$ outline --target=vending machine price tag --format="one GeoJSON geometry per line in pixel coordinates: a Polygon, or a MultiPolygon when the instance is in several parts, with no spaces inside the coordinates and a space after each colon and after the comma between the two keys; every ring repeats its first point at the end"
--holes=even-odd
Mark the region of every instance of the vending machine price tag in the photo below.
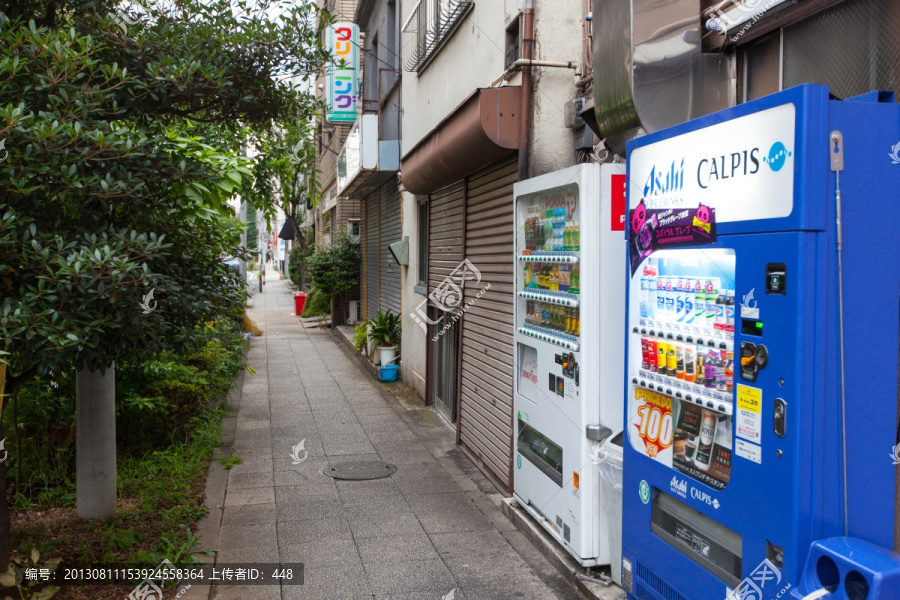
{"type": "Polygon", "coordinates": [[[761,442],[762,419],[761,415],[762,405],[762,393],[761,389],[738,384],[737,389],[736,435],[747,440],[757,443],[761,442]]]}

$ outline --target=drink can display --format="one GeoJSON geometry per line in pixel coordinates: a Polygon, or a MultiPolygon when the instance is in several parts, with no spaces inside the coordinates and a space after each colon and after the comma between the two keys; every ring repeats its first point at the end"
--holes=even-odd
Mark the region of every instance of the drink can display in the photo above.
{"type": "Polygon", "coordinates": [[[727,355],[726,344],[720,344],[719,357],[716,366],[716,386],[717,390],[724,391],[727,389],[726,382],[726,373],[727,355]]]}
{"type": "Polygon", "coordinates": [[[657,341],[653,335],[647,337],[648,341],[648,367],[650,371],[654,373],[658,372],[657,341]]]}
{"type": "Polygon", "coordinates": [[[695,378],[694,383],[700,386],[704,386],[705,382],[705,362],[704,349],[699,344],[696,348],[695,363],[695,378]]]}
{"type": "Polygon", "coordinates": [[[695,465],[700,469],[704,471],[708,470],[712,461],[712,452],[715,439],[717,426],[718,422],[716,413],[710,410],[703,409],[698,444],[694,461],[695,465]]]}
{"type": "Polygon", "coordinates": [[[650,364],[649,355],[649,338],[646,336],[642,336],[641,339],[642,363],[641,368],[649,371],[650,364]]]}
{"type": "Polygon", "coordinates": [[[733,392],[734,382],[734,354],[732,350],[727,350],[725,371],[726,387],[727,392],[733,392]]]}
{"type": "Polygon", "coordinates": [[[704,367],[704,375],[705,379],[704,384],[705,388],[710,389],[715,389],[717,385],[716,360],[712,355],[708,354],[705,356],[704,367]]]}
{"type": "Polygon", "coordinates": [[[685,367],[685,352],[684,345],[680,343],[676,343],[675,347],[676,367],[676,378],[684,381],[686,372],[685,367]]]}
{"type": "Polygon", "coordinates": [[[690,343],[685,345],[683,350],[684,354],[684,365],[685,369],[684,380],[689,383],[694,383],[696,375],[695,366],[695,346],[690,343]]]}
{"type": "Polygon", "coordinates": [[[658,367],[657,372],[662,375],[667,375],[667,353],[668,347],[665,341],[661,338],[657,340],[657,365],[658,367]]]}
{"type": "Polygon", "coordinates": [[[674,343],[667,343],[666,362],[667,372],[666,374],[670,377],[677,377],[677,365],[676,348],[674,343]]]}

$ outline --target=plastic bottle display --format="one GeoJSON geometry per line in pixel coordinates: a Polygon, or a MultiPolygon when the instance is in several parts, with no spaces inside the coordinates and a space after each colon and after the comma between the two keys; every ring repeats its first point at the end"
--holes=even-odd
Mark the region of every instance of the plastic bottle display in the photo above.
{"type": "Polygon", "coordinates": [[[714,329],[718,331],[726,331],[726,318],[725,314],[726,296],[725,290],[719,290],[719,294],[716,298],[714,318],[714,329]]]}
{"type": "Polygon", "coordinates": [[[565,206],[547,210],[541,210],[537,205],[528,209],[524,223],[524,229],[525,249],[531,252],[580,252],[580,223],[577,219],[567,220],[567,212],[565,206]]]}
{"type": "Polygon", "coordinates": [[[556,333],[577,336],[580,332],[580,316],[578,308],[566,307],[535,300],[526,300],[526,306],[525,325],[532,327],[547,330],[551,333],[556,333]]]}
{"type": "Polygon", "coordinates": [[[725,332],[733,333],[735,329],[735,290],[729,289],[727,293],[725,308],[725,319],[726,325],[725,332]]]}
{"type": "Polygon", "coordinates": [[[718,290],[719,286],[717,278],[711,278],[706,280],[704,287],[705,289],[705,307],[706,329],[714,330],[716,310],[716,304],[718,297],[718,290]]]}

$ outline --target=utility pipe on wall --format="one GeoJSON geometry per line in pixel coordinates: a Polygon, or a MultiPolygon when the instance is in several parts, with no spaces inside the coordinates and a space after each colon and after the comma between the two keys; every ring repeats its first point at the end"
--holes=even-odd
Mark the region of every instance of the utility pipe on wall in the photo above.
{"type": "Polygon", "coordinates": [[[534,20],[534,0],[524,0],[524,6],[523,19],[522,60],[529,62],[522,66],[522,86],[520,116],[520,131],[518,155],[518,180],[522,181],[528,178],[529,156],[529,136],[532,90],[532,68],[529,63],[533,58],[534,20]]]}
{"type": "Polygon", "coordinates": [[[541,60],[519,59],[512,64],[503,74],[491,83],[490,87],[495,87],[502,82],[510,79],[515,71],[527,66],[533,66],[549,68],[566,68],[578,71],[579,66],[577,62],[545,61],[541,60]]]}

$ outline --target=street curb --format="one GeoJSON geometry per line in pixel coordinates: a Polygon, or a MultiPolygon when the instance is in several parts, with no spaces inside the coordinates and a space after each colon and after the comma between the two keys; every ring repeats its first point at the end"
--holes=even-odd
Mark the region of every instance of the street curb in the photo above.
{"type": "Polygon", "coordinates": [[[569,554],[559,547],[557,543],[531,518],[525,510],[512,504],[517,501],[513,498],[503,498],[501,505],[503,513],[563,576],[570,581],[590,600],[617,600],[620,594],[625,595],[624,590],[614,583],[607,587],[595,583],[584,581],[577,576],[584,570],[569,554]]]}
{"type": "MultiPolygon", "coordinates": [[[[239,369],[232,386],[227,393],[226,400],[229,410],[222,424],[221,438],[222,443],[212,456],[206,484],[204,506],[208,508],[208,514],[198,522],[196,534],[202,539],[192,552],[200,552],[217,549],[228,478],[228,472],[218,459],[229,454],[234,442],[237,417],[240,404],[249,348],[245,347],[239,369]]],[[[192,585],[178,600],[206,600],[210,598],[212,585],[192,585]]],[[[205,564],[215,564],[216,557],[200,553],[194,555],[205,564]]]]}

